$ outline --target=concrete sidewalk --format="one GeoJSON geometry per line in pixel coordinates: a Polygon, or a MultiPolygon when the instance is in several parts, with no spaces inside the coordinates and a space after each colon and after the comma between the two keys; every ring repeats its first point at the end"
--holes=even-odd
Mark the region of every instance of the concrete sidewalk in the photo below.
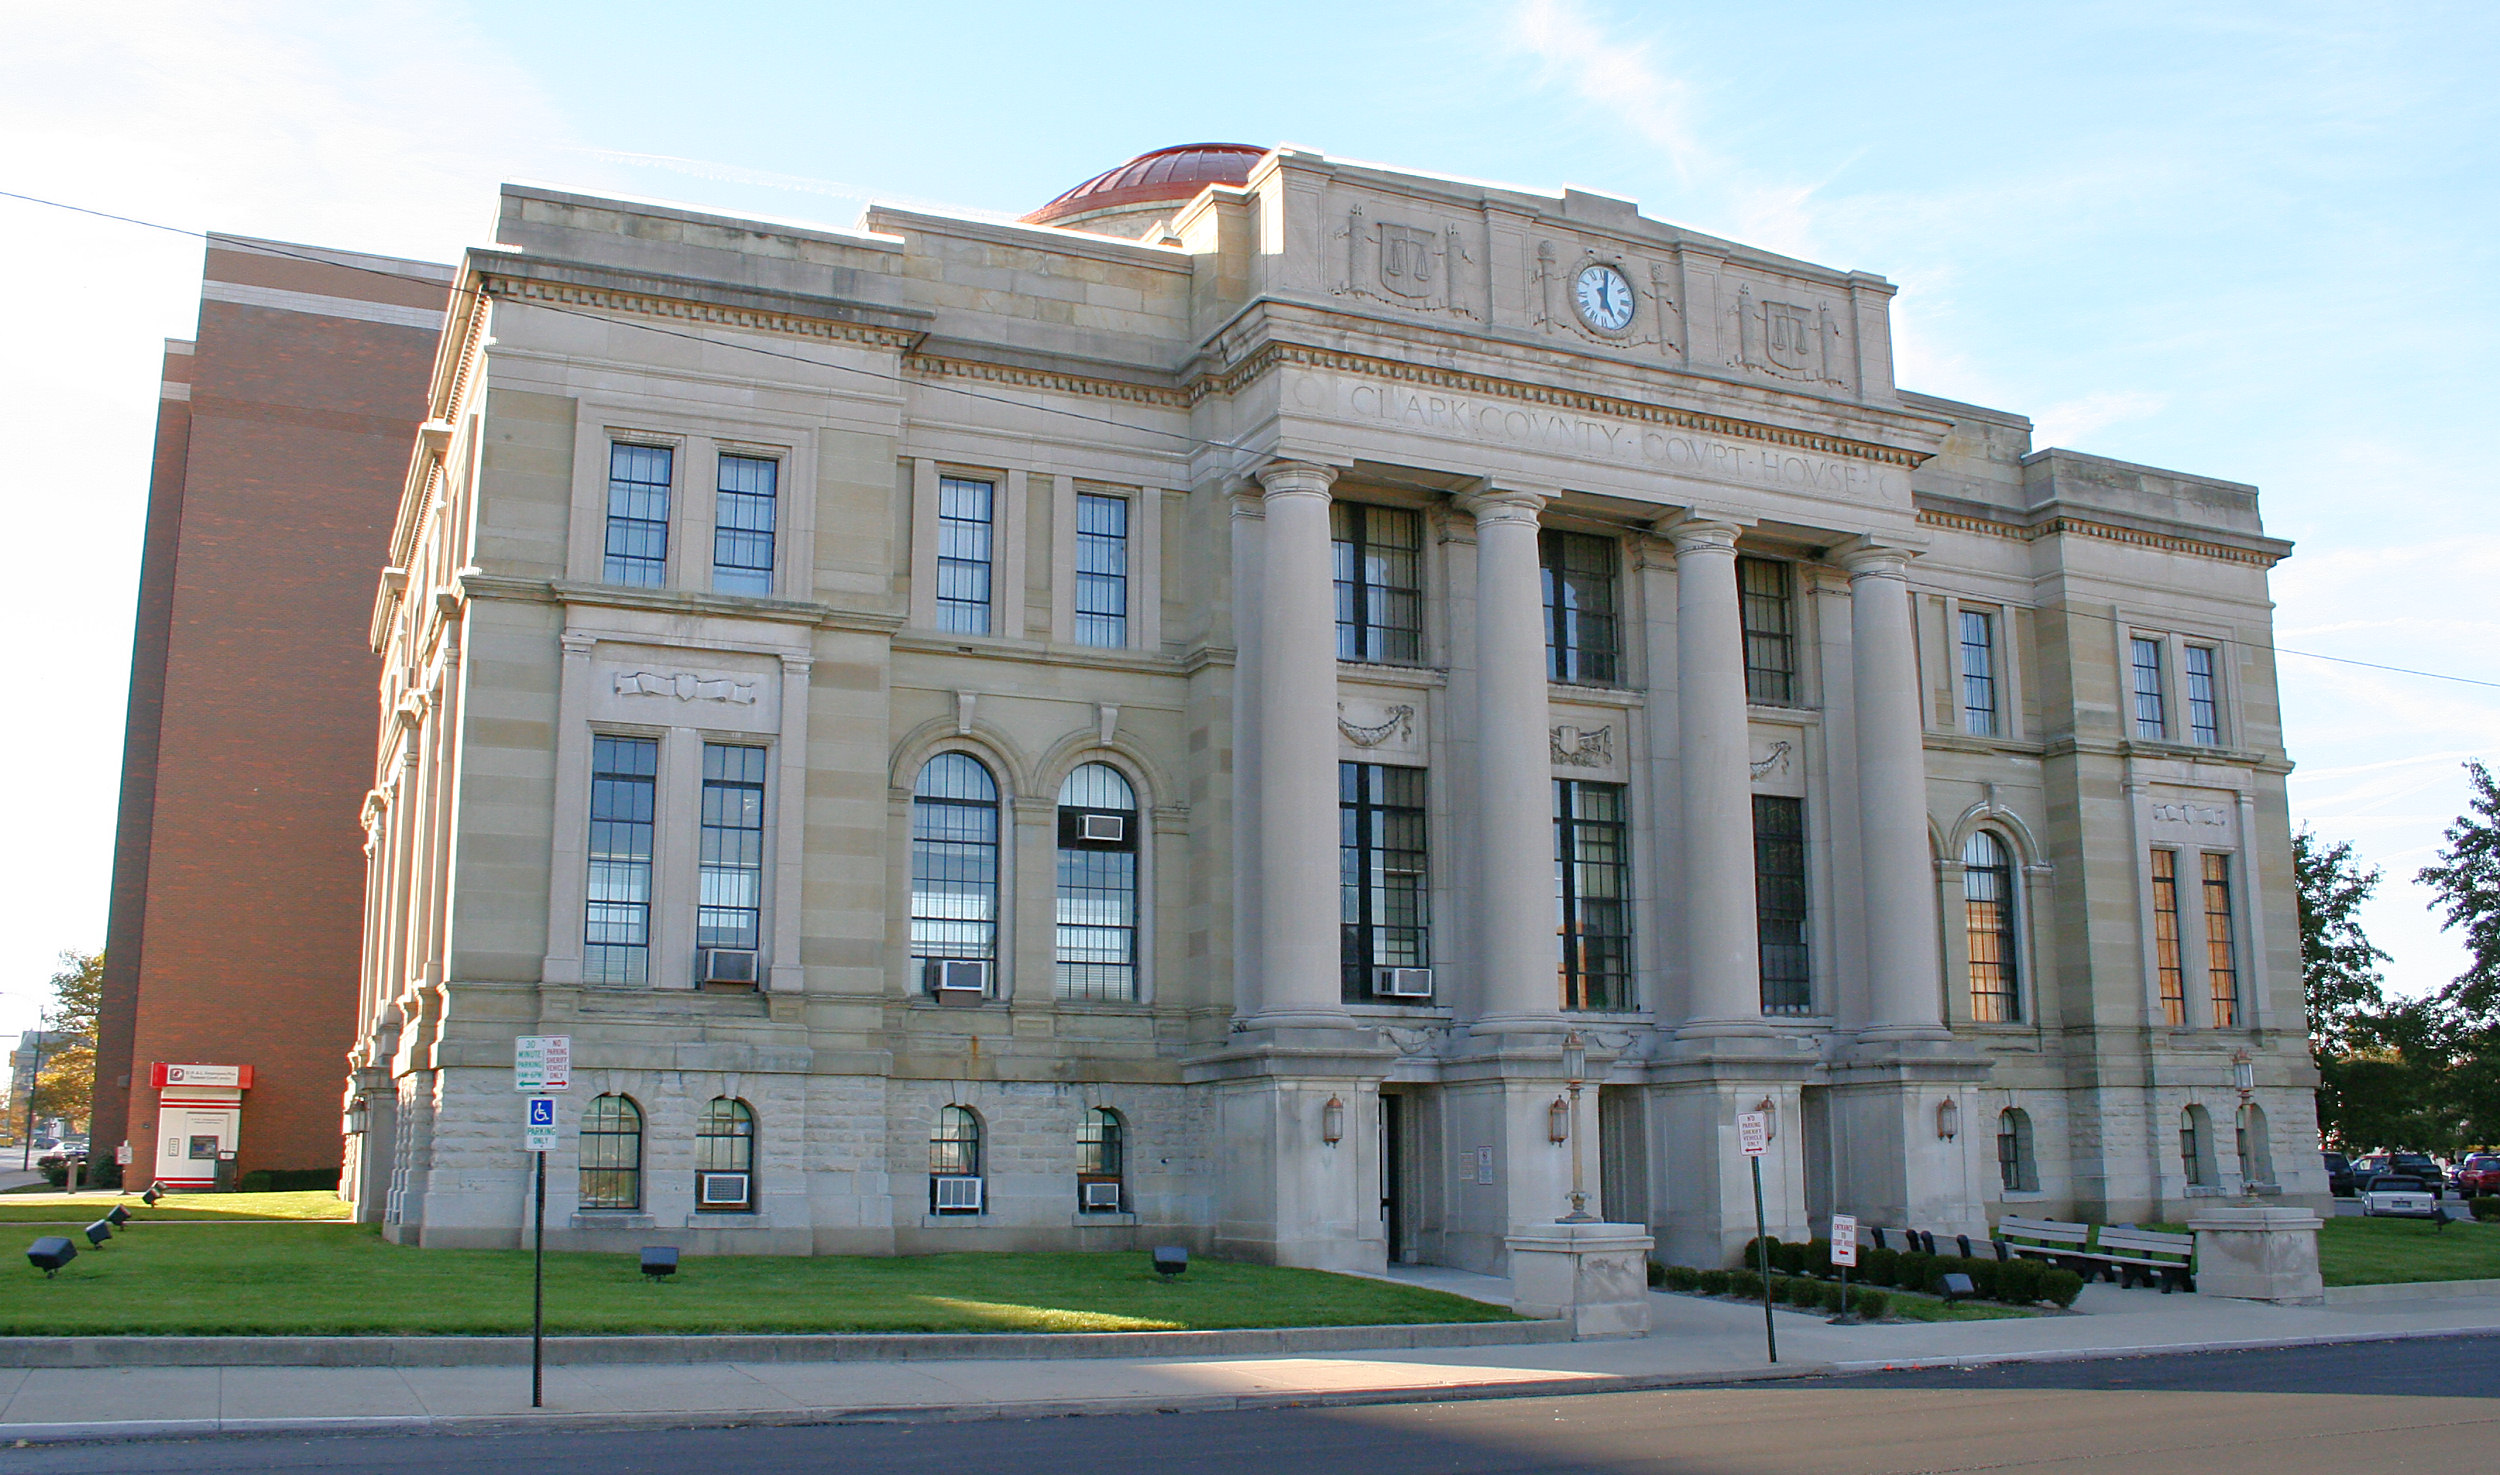
{"type": "MultiPolygon", "coordinates": [[[[415,1431],[481,1433],[554,1426],[615,1428],[882,1419],[958,1419],[1584,1393],[1911,1366],[2083,1358],[2500,1331],[2500,1293],[2289,1308],[2093,1285],[2072,1315],[1976,1322],[1831,1327],[1818,1316],[1777,1312],[1781,1364],[1768,1365],[1758,1307],[1655,1293],[1656,1330],[1641,1340],[1264,1357],[590,1365],[549,1367],[544,1410],[531,1411],[526,1367],[247,1367],[43,1368],[0,1371],[0,1442],[197,1436],[218,1433],[415,1431]]],[[[1467,1288],[1490,1298],[1501,1282],[1475,1277],[1467,1288]]],[[[1445,1271],[1431,1283],[1460,1290],[1445,1271]]]]}

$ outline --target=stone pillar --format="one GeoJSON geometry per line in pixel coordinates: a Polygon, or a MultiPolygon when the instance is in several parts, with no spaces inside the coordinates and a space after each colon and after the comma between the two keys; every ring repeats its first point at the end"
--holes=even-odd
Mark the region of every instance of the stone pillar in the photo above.
{"type": "Polygon", "coordinates": [[[1464,497],[1461,503],[1476,519],[1476,834],[1475,961],[1480,982],[1476,1001],[1480,1029],[1558,1028],[1560,1003],[1556,970],[1548,686],[1537,521],[1542,495],[1502,490],[1464,497]]]}
{"type": "Polygon", "coordinates": [[[1264,525],[1261,575],[1259,804],[1262,965],[1255,1022],[1261,1026],[1330,1025],[1344,1022],[1339,963],[1338,795],[1335,714],[1336,662],[1330,513],[1333,470],[1308,463],[1279,462],[1262,470],[1264,525]]]}
{"type": "Polygon", "coordinates": [[[1861,855],[1870,979],[1869,1039],[1943,1039],[1934,867],[1929,838],[1915,642],[1906,573],[1910,554],[1897,548],[1863,546],[1839,556],[1851,579],[1851,614],[1861,855]]]}
{"type": "Polygon", "coordinates": [[[1736,525],[1690,520],[1669,530],[1677,552],[1677,708],[1682,806],[1683,930],[1688,991],[1688,1020],[1677,1033],[1685,1037],[1762,1033],[1752,843],[1747,702],[1735,566],[1736,525]]]}
{"type": "Polygon", "coordinates": [[[2196,1288],[2200,1294],[2292,1304],[2318,1304],[2324,1300],[2318,1249],[2321,1218],[2305,1209],[2265,1207],[2217,1207],[2203,1210],[2188,1222],[2196,1242],[2196,1288]]]}
{"type": "Polygon", "coordinates": [[[805,976],[801,955],[808,769],[808,725],[812,658],[785,654],[781,659],[782,677],[779,740],[775,754],[778,785],[773,799],[777,818],[770,971],[765,988],[774,994],[796,994],[804,989],[805,976]]]}
{"type": "Polygon", "coordinates": [[[1646,1263],[1654,1241],[1641,1225],[1595,1222],[1578,1224],[1544,1224],[1513,1233],[1506,1238],[1513,1289],[1513,1309],[1522,1316],[1570,1321],[1573,1339],[1647,1336],[1651,1325],[1646,1263]]]}

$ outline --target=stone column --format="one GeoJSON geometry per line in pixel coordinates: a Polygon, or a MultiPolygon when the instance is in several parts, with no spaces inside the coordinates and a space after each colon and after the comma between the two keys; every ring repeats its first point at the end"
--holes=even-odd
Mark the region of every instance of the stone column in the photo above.
{"type": "Polygon", "coordinates": [[[1332,469],[1307,463],[1279,462],[1259,472],[1265,523],[1261,572],[1259,813],[1263,940],[1257,1023],[1266,1026],[1326,1025],[1344,1022],[1339,962],[1338,793],[1335,715],[1336,661],[1330,520],[1332,469]]]}
{"type": "Polygon", "coordinates": [[[1933,859],[1929,839],[1922,729],[1912,612],[1906,576],[1910,554],[1901,549],[1866,545],[1839,555],[1851,578],[1851,614],[1862,879],[1867,917],[1871,1039],[1946,1038],[1940,1015],[1941,983],[1936,952],[1937,922],[1933,859]]]}
{"type": "Polygon", "coordinates": [[[1476,519],[1476,874],[1475,923],[1479,1026],[1553,1028],[1559,1017],[1555,932],[1548,688],[1537,521],[1543,495],[1500,490],[1464,497],[1460,502],[1476,519]]]}
{"type": "Polygon", "coordinates": [[[1678,1034],[1689,1037],[1758,1033],[1762,1031],[1750,794],[1747,700],[1735,563],[1736,525],[1697,519],[1668,530],[1677,551],[1677,699],[1682,807],[1683,925],[1689,1016],[1678,1034]]]}
{"type": "Polygon", "coordinates": [[[776,839],[768,992],[794,994],[804,990],[805,973],[801,956],[803,920],[811,658],[784,654],[781,658],[780,724],[775,758],[778,771],[775,791],[776,839]]]}

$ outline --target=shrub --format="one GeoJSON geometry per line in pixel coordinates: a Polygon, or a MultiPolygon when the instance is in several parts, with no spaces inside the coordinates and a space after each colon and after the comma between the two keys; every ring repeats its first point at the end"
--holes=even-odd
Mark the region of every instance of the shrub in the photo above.
{"type": "Polygon", "coordinates": [[[261,1192],[335,1191],[339,1185],[341,1170],[335,1167],[303,1169],[256,1169],[243,1174],[237,1182],[238,1192],[261,1192]]]}
{"type": "Polygon", "coordinates": [[[1836,1271],[1830,1260],[1831,1245],[1829,1239],[1815,1238],[1802,1247],[1803,1255],[1803,1273],[1829,1279],[1836,1271]]]}
{"type": "Polygon", "coordinates": [[[1922,1252],[1905,1252],[1900,1256],[1898,1273],[1893,1283],[1901,1289],[1916,1292],[1933,1291],[1938,1273],[1938,1257],[1922,1252]]]}
{"type": "Polygon", "coordinates": [[[2001,1265],[1992,1259],[1983,1259],[1976,1257],[1956,1257],[1940,1268],[1965,1274],[1971,1278],[1975,1293],[1981,1298],[1994,1300],[1999,1298],[2001,1265]]]}
{"type": "Polygon", "coordinates": [[[1745,1269],[1759,1273],[1763,1266],[1762,1255],[1765,1245],[1769,1247],[1771,1255],[1771,1267],[1775,1272],[1779,1267],[1779,1242],[1776,1237],[1763,1237],[1747,1240],[1743,1246],[1733,1268],[1745,1269]]]}
{"type": "Polygon", "coordinates": [[[1850,1292],[1851,1307],[1861,1316],[1869,1320],[1880,1319],[1888,1313],[1890,1304],[1889,1292],[1877,1289],[1853,1287],[1850,1292]]]}
{"type": "Polygon", "coordinates": [[[1793,1242],[1777,1242],[1773,1252],[1774,1267],[1783,1274],[1803,1275],[1808,1273],[1808,1248],[1805,1244],[1793,1242]]]}
{"type": "Polygon", "coordinates": [[[1727,1294],[1750,1299],[1758,1299],[1763,1295],[1764,1285],[1759,1274],[1751,1270],[1733,1270],[1728,1273],[1727,1294]]]}
{"type": "Polygon", "coordinates": [[[1898,1285],[1900,1252],[1887,1248],[1872,1248],[1861,1251],[1860,1278],[1871,1285],[1889,1286],[1898,1285]]]}
{"type": "Polygon", "coordinates": [[[1995,1298],[2013,1305],[2027,1305],[2041,1299],[2041,1277],[2051,1266],[2037,1260],[2018,1259],[1997,1266],[1995,1298]]]}
{"type": "Polygon", "coordinates": [[[2471,1214],[2476,1221],[2485,1222],[2500,1220],[2500,1198],[2489,1195],[2479,1195],[2469,1201],[2471,1214]]]}
{"type": "Polygon", "coordinates": [[[1724,1270],[1701,1270],[1696,1272],[1696,1287],[1705,1295],[1719,1296],[1728,1294],[1730,1290],[1731,1272],[1724,1270]]]}
{"type": "Polygon", "coordinates": [[[1670,1290],[1689,1292],[1697,1288],[1703,1273],[1693,1267],[1677,1265],[1657,1266],[1660,1273],[1660,1282],[1670,1290]]]}
{"type": "Polygon", "coordinates": [[[1845,1308],[1849,1290],[1837,1282],[1820,1284],[1820,1304],[1823,1310],[1834,1315],[1841,1314],[1845,1308]]]}
{"type": "Polygon", "coordinates": [[[2061,1308],[2071,1308],[2079,1295],[2084,1283],[2082,1276],[2076,1272],[2059,1267],[2046,1268],[2040,1282],[2040,1296],[2061,1308]]]}
{"type": "Polygon", "coordinates": [[[1781,1284],[1782,1299],[1789,1305],[1810,1309],[1821,1303],[1823,1287],[1821,1283],[1809,1277],[1797,1276],[1784,1279],[1781,1284]]]}

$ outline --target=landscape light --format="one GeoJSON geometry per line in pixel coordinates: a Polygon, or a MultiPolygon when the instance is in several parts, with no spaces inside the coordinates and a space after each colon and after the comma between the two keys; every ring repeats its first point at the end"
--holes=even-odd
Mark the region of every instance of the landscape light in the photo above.
{"type": "Polygon", "coordinates": [[[91,1247],[99,1247],[113,1237],[113,1226],[107,1219],[100,1219],[88,1225],[83,1232],[91,1247]]]}
{"type": "Polygon", "coordinates": [[[1963,1273],[1949,1273],[1940,1278],[1940,1287],[1946,1300],[1950,1303],[1975,1296],[1975,1286],[1971,1277],[1963,1273]]]}
{"type": "Polygon", "coordinates": [[[104,1218],[117,1228],[129,1222],[132,1216],[125,1206],[115,1205],[104,1218]]]}
{"type": "Polygon", "coordinates": [[[47,1279],[52,1278],[60,1268],[76,1257],[77,1252],[71,1241],[65,1237],[47,1236],[36,1240],[27,1251],[27,1257],[31,1265],[45,1273],[47,1279]]]}
{"type": "Polygon", "coordinates": [[[1157,1273],[1168,1278],[1184,1273],[1188,1265],[1188,1250],[1183,1246],[1161,1246],[1152,1250],[1152,1264],[1157,1273]]]}
{"type": "Polygon", "coordinates": [[[642,1274],[655,1283],[668,1276],[675,1274],[679,1265],[679,1249],[669,1246],[645,1246],[640,1251],[640,1267],[642,1274]]]}

